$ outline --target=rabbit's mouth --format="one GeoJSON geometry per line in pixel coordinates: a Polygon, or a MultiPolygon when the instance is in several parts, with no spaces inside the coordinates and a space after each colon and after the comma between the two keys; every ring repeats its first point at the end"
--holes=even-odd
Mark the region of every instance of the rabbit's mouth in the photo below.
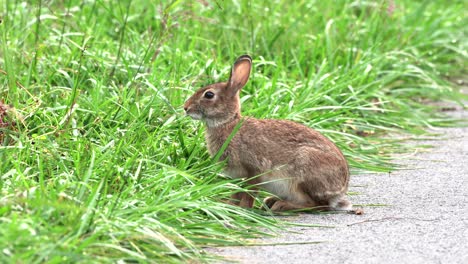
{"type": "Polygon", "coordinates": [[[193,119],[197,120],[201,120],[203,116],[202,115],[202,114],[194,112],[187,112],[187,115],[191,117],[193,119]]]}
{"type": "Polygon", "coordinates": [[[184,106],[184,110],[187,116],[189,116],[193,119],[197,120],[201,120],[203,117],[204,116],[203,111],[200,111],[200,108],[199,110],[197,106],[194,110],[194,108],[189,106],[184,106]]]}

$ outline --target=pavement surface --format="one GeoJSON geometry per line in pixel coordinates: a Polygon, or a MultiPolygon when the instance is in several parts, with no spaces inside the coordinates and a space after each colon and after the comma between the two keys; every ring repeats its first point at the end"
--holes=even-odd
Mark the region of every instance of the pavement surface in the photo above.
{"type": "MultiPolygon", "coordinates": [[[[349,197],[353,203],[364,205],[364,215],[336,214],[303,214],[285,219],[295,223],[327,225],[334,228],[312,227],[292,227],[277,237],[260,239],[255,242],[268,245],[256,246],[212,248],[210,252],[222,256],[231,261],[253,264],[258,263],[410,263],[468,263],[468,127],[463,128],[436,128],[430,131],[442,134],[435,139],[417,141],[416,144],[430,144],[434,148],[421,151],[415,150],[415,154],[396,162],[404,165],[407,169],[395,171],[389,174],[369,174],[355,175],[351,178],[350,191],[359,193],[349,197]],[[383,204],[388,206],[368,206],[372,204],[383,204]]],[[[450,115],[468,120],[468,111],[456,108],[450,115]]]]}

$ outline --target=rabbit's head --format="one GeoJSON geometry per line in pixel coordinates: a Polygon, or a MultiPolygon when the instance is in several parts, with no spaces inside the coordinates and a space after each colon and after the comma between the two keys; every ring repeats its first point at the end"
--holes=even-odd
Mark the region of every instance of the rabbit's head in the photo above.
{"type": "Polygon", "coordinates": [[[184,107],[186,114],[195,119],[204,121],[209,127],[215,127],[226,123],[240,116],[240,108],[239,91],[244,87],[248,80],[250,75],[252,59],[247,55],[242,55],[237,59],[232,68],[230,77],[228,81],[209,85],[200,89],[185,102],[184,107]]]}

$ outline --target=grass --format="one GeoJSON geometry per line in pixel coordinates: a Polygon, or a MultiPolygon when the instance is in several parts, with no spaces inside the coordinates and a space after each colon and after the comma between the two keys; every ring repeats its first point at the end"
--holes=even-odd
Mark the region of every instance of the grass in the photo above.
{"type": "Polygon", "coordinates": [[[349,1],[178,1],[111,0],[81,1],[25,1],[4,0],[1,5],[0,44],[0,174],[0,260],[13,263],[114,262],[147,262],[166,263],[190,260],[209,261],[210,257],[203,252],[202,246],[243,244],[248,239],[277,229],[282,223],[255,210],[246,210],[222,203],[230,194],[241,189],[238,183],[219,176],[223,166],[210,159],[205,148],[202,125],[183,116],[181,105],[201,85],[227,78],[231,64],[237,56],[247,52],[255,58],[252,79],[242,92],[243,114],[262,118],[284,118],[304,123],[326,134],[342,148],[354,171],[389,171],[389,154],[405,150],[396,141],[382,137],[389,132],[420,134],[429,126],[451,125],[451,121],[437,113],[426,101],[433,100],[457,101],[461,98],[447,78],[462,75],[466,62],[466,18],[464,1],[349,1]]]}

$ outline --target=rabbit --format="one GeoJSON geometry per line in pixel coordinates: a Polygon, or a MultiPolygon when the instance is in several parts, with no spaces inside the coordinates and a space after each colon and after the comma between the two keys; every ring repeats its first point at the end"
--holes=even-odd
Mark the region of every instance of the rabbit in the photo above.
{"type": "MultiPolygon", "coordinates": [[[[248,55],[242,55],[234,63],[228,81],[209,85],[198,90],[184,103],[185,114],[196,120],[202,120],[206,126],[206,132],[205,137],[209,153],[212,157],[216,155],[233,131],[238,129],[221,156],[221,160],[227,159],[225,171],[232,178],[247,178],[250,184],[254,184],[274,195],[265,199],[264,203],[273,211],[304,210],[308,209],[352,211],[352,205],[346,197],[350,175],[347,161],[338,147],[323,135],[307,126],[289,120],[263,120],[242,116],[239,93],[249,80],[252,64],[252,58],[248,55]]],[[[237,205],[244,207],[253,207],[253,197],[245,193],[238,193],[232,197],[237,200],[237,205]]]]}

